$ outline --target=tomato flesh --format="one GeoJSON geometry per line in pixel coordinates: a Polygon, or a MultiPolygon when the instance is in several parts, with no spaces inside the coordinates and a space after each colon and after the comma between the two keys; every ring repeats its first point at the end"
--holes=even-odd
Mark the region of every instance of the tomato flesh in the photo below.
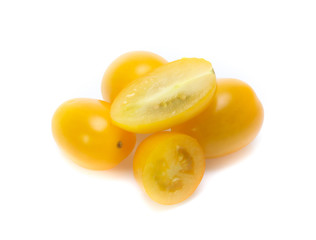
{"type": "Polygon", "coordinates": [[[212,98],[216,88],[216,81],[214,72],[211,64],[204,59],[190,58],[185,58],[160,66],[143,77],[134,81],[121,91],[114,101],[111,108],[111,116],[115,124],[128,131],[140,133],[147,133],[159,131],[181,123],[195,116],[207,107],[212,98]]]}
{"type": "Polygon", "coordinates": [[[135,178],[144,188],[149,197],[159,203],[168,205],[178,203],[188,198],[195,190],[198,186],[203,176],[205,169],[205,160],[203,150],[196,140],[186,135],[182,134],[166,132],[162,132],[153,135],[143,141],[138,148],[135,154],[133,166],[135,178]]]}

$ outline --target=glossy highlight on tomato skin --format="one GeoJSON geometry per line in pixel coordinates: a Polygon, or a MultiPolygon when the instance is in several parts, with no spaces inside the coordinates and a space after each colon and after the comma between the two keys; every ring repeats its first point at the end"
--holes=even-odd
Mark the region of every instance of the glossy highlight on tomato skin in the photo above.
{"type": "Polygon", "coordinates": [[[103,98],[106,101],[112,102],[121,90],[131,82],[143,76],[149,72],[162,65],[167,63],[167,60],[156,54],[151,52],[145,51],[131,51],[133,52],[128,52],[120,56],[112,62],[105,72],[102,81],[101,89],[103,98]]]}
{"type": "Polygon", "coordinates": [[[113,125],[109,114],[110,108],[110,104],[101,100],[81,98],[66,101],[56,110],[52,119],[52,132],[56,142],[63,152],[67,155],[77,164],[85,168],[95,170],[106,170],[114,167],[127,157],[133,149],[136,141],[135,134],[127,132],[113,125]]]}
{"type": "Polygon", "coordinates": [[[246,146],[256,137],[260,130],[264,119],[264,113],[263,106],[253,90],[248,84],[236,79],[217,79],[217,90],[211,103],[208,108],[199,115],[180,125],[173,127],[171,131],[184,133],[196,138],[203,147],[207,158],[221,157],[234,152],[246,146]]]}
{"type": "Polygon", "coordinates": [[[191,137],[184,134],[165,132],[159,132],[145,139],[138,147],[134,156],[133,167],[135,178],[140,185],[152,200],[164,205],[169,205],[176,204],[185,200],[192,195],[200,183],[204,174],[205,168],[205,157],[202,149],[198,142],[191,137]]]}

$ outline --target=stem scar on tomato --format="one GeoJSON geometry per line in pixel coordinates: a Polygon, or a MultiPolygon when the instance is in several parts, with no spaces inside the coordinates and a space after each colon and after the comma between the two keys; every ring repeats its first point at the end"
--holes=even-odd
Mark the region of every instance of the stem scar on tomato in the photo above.
{"type": "Polygon", "coordinates": [[[118,141],[117,144],[117,148],[122,148],[123,144],[122,141],[118,141]]]}

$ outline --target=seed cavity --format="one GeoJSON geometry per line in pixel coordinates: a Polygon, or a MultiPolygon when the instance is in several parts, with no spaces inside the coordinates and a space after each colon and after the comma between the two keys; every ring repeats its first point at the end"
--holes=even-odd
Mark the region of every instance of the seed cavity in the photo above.
{"type": "Polygon", "coordinates": [[[178,161],[181,167],[180,172],[189,174],[193,174],[194,166],[193,158],[192,157],[183,147],[177,146],[177,153],[178,161]]]}
{"type": "Polygon", "coordinates": [[[184,100],[188,97],[186,95],[182,94],[180,94],[179,97],[181,100],[184,100]]]}
{"type": "Polygon", "coordinates": [[[174,161],[168,161],[165,159],[160,159],[155,163],[155,167],[153,175],[154,180],[155,180],[159,187],[163,191],[174,192],[183,188],[184,185],[179,173],[184,174],[194,174],[194,165],[193,158],[186,149],[180,146],[176,146],[176,152],[175,156],[174,161]]]}
{"type": "Polygon", "coordinates": [[[190,97],[190,96],[183,93],[181,93],[169,99],[166,99],[162,101],[157,104],[155,104],[153,108],[154,110],[161,109],[167,109],[165,108],[172,109],[177,109],[179,105],[183,105],[185,102],[189,101],[190,97]]]}
{"type": "Polygon", "coordinates": [[[183,183],[181,179],[177,174],[177,170],[175,167],[177,166],[169,166],[168,162],[164,159],[161,159],[156,162],[155,169],[155,171],[153,175],[154,179],[157,183],[159,187],[162,191],[174,192],[181,189],[183,187],[183,183]]]}
{"type": "Polygon", "coordinates": [[[159,105],[159,106],[164,108],[165,107],[168,105],[168,102],[161,102],[159,105]]]}
{"type": "Polygon", "coordinates": [[[183,183],[182,181],[177,175],[172,178],[170,177],[160,175],[162,176],[160,176],[156,175],[155,178],[156,182],[157,182],[160,189],[161,190],[163,191],[174,192],[181,189],[183,187],[183,183]]]}

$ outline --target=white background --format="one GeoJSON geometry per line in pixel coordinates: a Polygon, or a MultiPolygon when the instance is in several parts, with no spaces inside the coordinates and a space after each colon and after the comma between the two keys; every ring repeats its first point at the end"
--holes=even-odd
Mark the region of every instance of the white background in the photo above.
{"type": "Polygon", "coordinates": [[[305,240],[316,239],[316,116],[315,80],[316,48],[315,26],[316,20],[314,1],[269,1],[230,1],[226,0],[210,1],[136,1],[58,1],[6,1],[1,0],[0,5],[0,171],[0,239],[183,239],[253,239],[300,239],[305,240]],[[102,172],[89,171],[76,166],[61,154],[52,137],[51,130],[51,118],[55,110],[62,102],[75,97],[101,98],[100,84],[105,68],[119,55],[132,50],[147,50],[157,53],[170,61],[185,57],[202,57],[212,62],[217,76],[238,78],[250,84],[255,90],[265,109],[265,118],[262,130],[253,143],[239,152],[223,158],[208,161],[205,175],[196,192],[187,200],[175,206],[163,206],[151,201],[136,184],[131,169],[132,159],[127,159],[114,169],[102,172]]]}

